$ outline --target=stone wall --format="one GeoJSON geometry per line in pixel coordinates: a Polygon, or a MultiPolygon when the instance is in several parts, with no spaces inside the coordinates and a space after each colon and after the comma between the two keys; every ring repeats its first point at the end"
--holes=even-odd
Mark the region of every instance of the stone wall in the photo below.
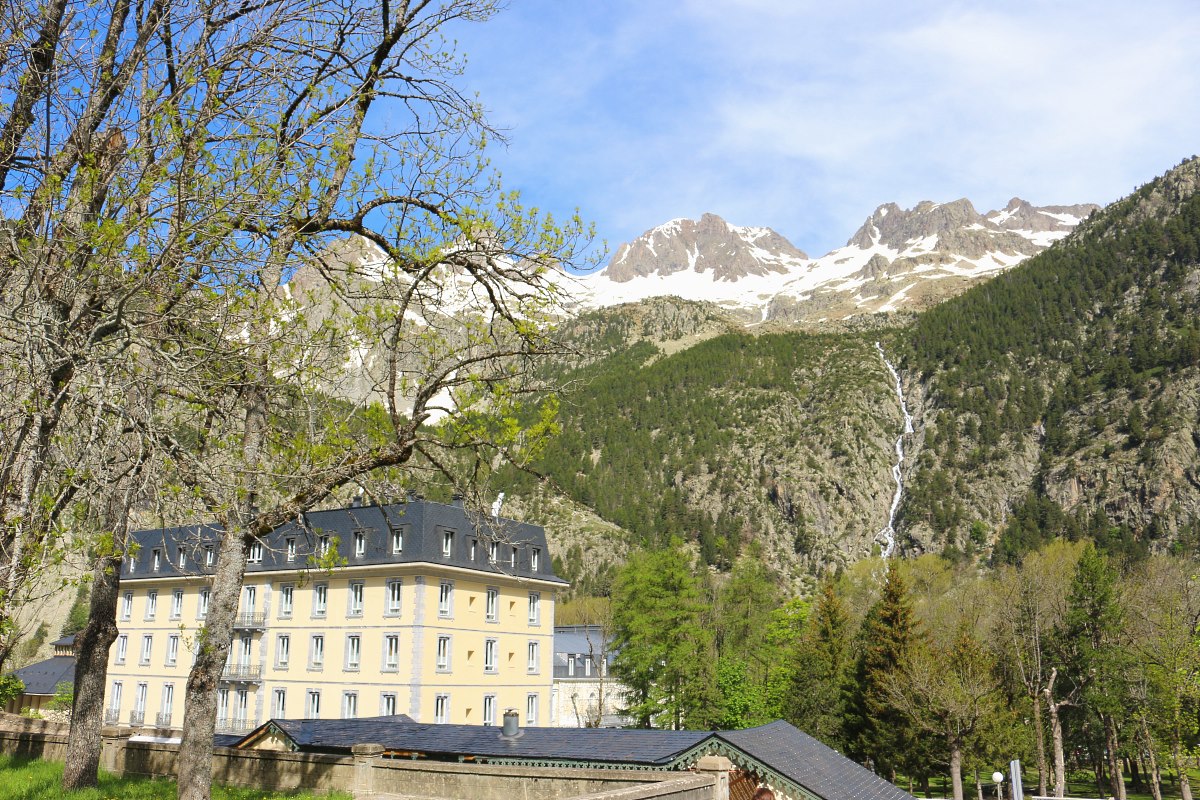
{"type": "MultiPolygon", "coordinates": [[[[367,743],[355,747],[351,756],[213,748],[213,781],[229,785],[276,790],[303,788],[318,791],[341,790],[360,798],[401,794],[453,800],[723,800],[728,797],[725,773],[729,764],[717,764],[701,772],[663,772],[511,766],[383,758],[383,747],[367,743]]],[[[104,728],[101,767],[114,774],[154,777],[173,777],[178,744],[129,740],[133,731],[128,728],[104,728]]],[[[64,760],[68,725],[0,713],[0,753],[47,760],[64,760]]]]}

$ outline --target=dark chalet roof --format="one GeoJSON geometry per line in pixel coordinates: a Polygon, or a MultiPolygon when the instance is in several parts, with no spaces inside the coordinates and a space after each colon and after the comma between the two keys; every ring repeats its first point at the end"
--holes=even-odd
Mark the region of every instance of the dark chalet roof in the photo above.
{"type": "Polygon", "coordinates": [[[14,671],[15,675],[22,680],[25,687],[24,694],[29,695],[54,695],[58,684],[65,681],[73,684],[76,661],[74,656],[56,656],[49,659],[35,663],[14,671]]]}
{"type": "Polygon", "coordinates": [[[273,730],[284,733],[298,750],[313,752],[348,752],[355,744],[381,744],[388,752],[416,754],[435,760],[509,760],[555,764],[604,765],[637,769],[684,769],[706,752],[727,755],[735,764],[768,778],[772,775],[821,800],[914,800],[912,796],[782,720],[755,728],[733,731],[681,731],[637,729],[523,728],[517,738],[505,739],[500,728],[463,725],[420,724],[403,715],[348,720],[271,720],[243,738],[237,747],[253,747],[257,739],[273,730]]]}
{"type": "MultiPolygon", "coordinates": [[[[282,525],[263,538],[263,561],[247,565],[247,573],[303,569],[317,550],[320,536],[337,537],[337,554],[349,566],[401,563],[432,563],[566,584],[554,573],[543,527],[476,513],[458,504],[444,504],[415,498],[407,502],[307,512],[298,520],[282,525]],[[443,531],[454,532],[452,556],[442,555],[443,531]],[[393,530],[403,533],[403,552],[394,555],[391,548],[393,530]],[[360,557],[355,555],[355,533],[365,536],[365,554],[360,557]],[[286,559],[286,541],[294,537],[297,553],[293,562],[286,559]],[[499,553],[495,564],[488,560],[488,543],[498,541],[499,553]],[[532,570],[532,549],[540,549],[538,570],[532,570]],[[476,558],[470,559],[470,539],[477,539],[476,558]],[[510,565],[511,547],[517,547],[516,567],[510,565]]],[[[122,580],[206,574],[214,568],[205,566],[205,546],[218,547],[222,529],[217,523],[138,531],[131,535],[139,546],[135,570],[131,572],[128,558],[122,566],[122,580]],[[180,570],[178,554],[181,547],[187,555],[185,567],[180,570]],[[160,552],[159,570],[153,569],[153,551],[160,552]]]]}
{"type": "Polygon", "coordinates": [[[914,800],[911,795],[784,721],[777,721],[750,729],[717,732],[715,736],[823,800],[914,800]]]}

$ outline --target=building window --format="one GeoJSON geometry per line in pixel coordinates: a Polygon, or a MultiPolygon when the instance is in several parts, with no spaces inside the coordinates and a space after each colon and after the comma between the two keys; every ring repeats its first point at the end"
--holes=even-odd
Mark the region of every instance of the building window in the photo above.
{"type": "Polygon", "coordinates": [[[391,540],[391,550],[392,554],[400,554],[403,550],[403,532],[401,528],[392,529],[391,540]]]}
{"type": "Polygon", "coordinates": [[[381,694],[380,712],[382,716],[392,716],[397,714],[397,699],[395,693],[385,692],[381,694]]]}
{"type": "Polygon", "coordinates": [[[540,569],[540,548],[532,548],[530,556],[530,567],[531,571],[537,573],[540,569]]]}
{"type": "Polygon", "coordinates": [[[217,722],[218,726],[223,726],[228,724],[229,692],[229,688],[219,688],[217,694],[217,722]]]}
{"type": "Polygon", "coordinates": [[[245,611],[250,613],[254,612],[256,605],[256,598],[257,592],[255,586],[244,586],[244,599],[243,606],[245,611]]]}
{"type": "Polygon", "coordinates": [[[241,649],[241,657],[239,663],[243,665],[249,665],[251,661],[253,638],[251,634],[243,634],[240,639],[241,649]]]}
{"type": "Polygon", "coordinates": [[[205,557],[205,566],[212,566],[215,561],[215,555],[213,545],[207,545],[204,547],[205,557]]]}
{"type": "Polygon", "coordinates": [[[536,592],[529,593],[528,616],[528,621],[530,625],[540,625],[540,594],[536,592]]]}
{"type": "Polygon", "coordinates": [[[539,654],[539,643],[536,641],[529,641],[527,645],[527,672],[533,674],[539,672],[539,654]]]}
{"type": "Polygon", "coordinates": [[[350,634],[346,637],[345,660],[344,668],[349,671],[356,671],[360,669],[361,655],[361,636],[358,634],[350,634]]]}
{"type": "Polygon", "coordinates": [[[200,590],[198,600],[197,618],[201,620],[206,618],[208,611],[210,595],[210,589],[206,587],[200,590]]]}
{"type": "Polygon", "coordinates": [[[177,561],[179,570],[181,571],[185,569],[187,564],[187,560],[186,551],[182,546],[177,549],[177,561]]]}
{"type": "Polygon", "coordinates": [[[351,581],[349,585],[349,599],[348,616],[355,617],[362,617],[364,608],[364,585],[362,581],[351,581]]]}
{"type": "Polygon", "coordinates": [[[150,590],[147,594],[147,601],[145,613],[145,620],[154,620],[156,616],[158,591],[154,590],[150,590]]]}
{"type": "Polygon", "coordinates": [[[240,728],[246,724],[248,717],[248,689],[237,689],[235,697],[234,722],[240,728]]]}
{"type": "Polygon", "coordinates": [[[399,616],[401,612],[402,582],[398,579],[387,580],[386,587],[386,597],[385,616],[399,616]]]}
{"type": "Polygon", "coordinates": [[[276,657],[276,666],[279,668],[285,668],[289,665],[290,657],[290,635],[286,634],[277,634],[276,657]]]}
{"type": "Polygon", "coordinates": [[[152,570],[155,572],[159,572],[161,565],[161,549],[152,549],[152,570]]]}
{"type": "Polygon", "coordinates": [[[151,658],[153,637],[149,634],[142,636],[142,647],[139,662],[140,665],[149,665],[151,658]]]}
{"type": "Polygon", "coordinates": [[[294,584],[282,584],[280,588],[280,597],[279,618],[284,619],[290,618],[293,614],[294,600],[294,584]]]}
{"type": "Polygon", "coordinates": [[[485,613],[486,621],[491,622],[498,622],[499,612],[499,589],[495,587],[488,587],[486,591],[486,600],[485,613]]]}
{"type": "Polygon", "coordinates": [[[484,695],[483,702],[483,719],[482,724],[485,726],[494,726],[496,723],[496,695],[484,695]]]}
{"type": "MultiPolygon", "coordinates": [[[[139,682],[136,687],[135,702],[134,712],[144,720],[148,690],[148,684],[143,682],[139,682]]],[[[141,719],[135,724],[139,725],[143,723],[141,719]]]]}
{"type": "Polygon", "coordinates": [[[121,705],[123,683],[119,681],[113,681],[110,694],[110,710],[113,715],[118,714],[121,705]]]}
{"type": "Polygon", "coordinates": [[[536,725],[538,720],[538,694],[528,694],[526,706],[526,724],[530,726],[536,725]]]}
{"type": "Polygon", "coordinates": [[[166,665],[173,666],[177,663],[180,640],[180,635],[173,634],[168,637],[168,645],[166,657],[166,665]]]}
{"type": "Polygon", "coordinates": [[[137,558],[136,554],[130,553],[128,557],[128,570],[130,574],[136,573],[137,568],[137,558]]]}
{"type": "Polygon", "coordinates": [[[329,551],[331,547],[331,541],[330,536],[326,535],[319,536],[318,552],[318,556],[325,556],[329,551]]]}
{"type": "Polygon", "coordinates": [[[442,535],[442,555],[447,558],[451,557],[453,552],[453,543],[454,535],[453,531],[447,530],[443,530],[442,535]]]}
{"type": "Polygon", "coordinates": [[[324,649],[324,636],[320,634],[315,634],[311,636],[310,646],[309,669],[319,670],[323,667],[324,649]]]}
{"type": "Polygon", "coordinates": [[[261,564],[263,561],[263,554],[264,550],[262,542],[255,541],[250,546],[249,550],[248,563],[255,564],[261,564]]]}
{"type": "Polygon", "coordinates": [[[494,673],[498,672],[498,649],[497,640],[493,639],[485,639],[484,658],[484,671],[487,673],[494,673]]]}
{"type": "Polygon", "coordinates": [[[287,562],[294,562],[296,558],[296,541],[295,537],[287,537],[285,540],[285,556],[287,562]]]}
{"type": "Polygon", "coordinates": [[[498,544],[494,541],[488,543],[488,557],[489,563],[496,564],[498,557],[498,544]]]}
{"type": "Polygon", "coordinates": [[[437,641],[436,658],[436,670],[439,672],[446,672],[450,671],[451,665],[450,656],[451,644],[451,640],[449,636],[439,636],[437,641]]]}
{"type": "Polygon", "coordinates": [[[122,634],[117,637],[116,647],[115,664],[120,665],[125,663],[127,655],[128,639],[127,635],[122,634]]]}
{"type": "Polygon", "coordinates": [[[175,589],[172,593],[172,602],[170,612],[170,619],[175,620],[182,618],[182,613],[184,594],[184,590],[180,589],[175,589]]]}
{"type": "Polygon", "coordinates": [[[121,618],[124,622],[130,620],[132,615],[133,599],[133,592],[125,592],[122,597],[122,603],[121,618]]]}
{"type": "Polygon", "coordinates": [[[162,700],[160,708],[160,717],[169,725],[173,710],[173,705],[174,685],[171,683],[165,683],[162,688],[162,700]]]}
{"type": "Polygon", "coordinates": [[[365,535],[361,532],[354,532],[354,552],[356,558],[363,558],[365,555],[365,535]]]}
{"type": "Polygon", "coordinates": [[[384,637],[384,657],[383,670],[390,672],[398,671],[399,649],[399,635],[395,634],[386,634],[384,637]]]}
{"type": "Polygon", "coordinates": [[[439,588],[439,598],[438,613],[439,617],[448,618],[452,616],[453,612],[453,582],[447,581],[441,581],[439,588]]]}
{"type": "Polygon", "coordinates": [[[313,590],[313,609],[312,613],[314,617],[322,617],[326,616],[327,609],[328,589],[328,585],[324,583],[319,583],[314,585],[313,590]]]}
{"type": "Polygon", "coordinates": [[[435,724],[447,724],[449,721],[449,702],[450,698],[448,694],[439,694],[435,696],[434,719],[435,724]]]}
{"type": "Polygon", "coordinates": [[[477,539],[473,537],[470,539],[469,550],[469,561],[474,562],[477,558],[477,539]]]}
{"type": "Polygon", "coordinates": [[[318,719],[320,716],[320,694],[319,690],[308,690],[306,698],[306,710],[305,715],[307,719],[318,719]]]}
{"type": "Polygon", "coordinates": [[[353,719],[357,718],[358,706],[358,696],[357,692],[343,692],[342,715],[342,719],[353,719]]]}
{"type": "Polygon", "coordinates": [[[273,707],[272,716],[277,719],[286,718],[286,689],[282,688],[276,688],[273,692],[273,707]]]}
{"type": "Polygon", "coordinates": [[[512,546],[510,549],[510,568],[515,569],[516,567],[518,550],[516,546],[512,546]]]}

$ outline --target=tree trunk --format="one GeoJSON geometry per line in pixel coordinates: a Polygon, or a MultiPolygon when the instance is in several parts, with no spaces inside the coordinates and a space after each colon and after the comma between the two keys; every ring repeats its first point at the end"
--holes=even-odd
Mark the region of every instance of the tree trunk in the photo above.
{"type": "Polygon", "coordinates": [[[231,644],[234,622],[237,611],[248,553],[248,542],[240,531],[228,526],[223,537],[214,575],[208,616],[199,638],[200,649],[187,681],[183,732],[177,762],[178,800],[209,800],[211,789],[211,768],[213,739],[217,715],[216,692],[231,644]]]}
{"type": "Polygon", "coordinates": [[[1119,745],[1115,721],[1110,715],[1104,714],[1102,718],[1105,736],[1110,785],[1113,791],[1113,796],[1118,800],[1126,800],[1126,791],[1119,749],[1119,745]]]}
{"type": "Polygon", "coordinates": [[[953,800],[964,800],[964,795],[962,775],[962,752],[960,742],[954,737],[950,737],[949,743],[950,751],[950,768],[953,796],[953,800]]]}
{"type": "Polygon", "coordinates": [[[1142,788],[1142,776],[1140,772],[1138,759],[1132,759],[1127,756],[1124,759],[1125,765],[1130,774],[1130,784],[1136,791],[1142,788]]]}
{"type": "Polygon", "coordinates": [[[1179,740],[1177,738],[1172,745],[1172,758],[1176,772],[1179,776],[1181,796],[1182,800],[1193,800],[1187,769],[1187,765],[1184,760],[1179,740]]]}
{"type": "Polygon", "coordinates": [[[62,784],[65,791],[97,786],[98,770],[101,754],[101,740],[109,651],[118,634],[115,618],[120,586],[120,570],[122,565],[124,536],[118,538],[119,548],[114,555],[99,560],[94,570],[88,621],[76,640],[76,667],[74,681],[74,695],[62,784]]]}
{"type": "Polygon", "coordinates": [[[984,793],[983,784],[980,778],[979,770],[975,768],[974,772],[977,795],[977,800],[984,800],[984,793]]]}
{"type": "Polygon", "coordinates": [[[1035,692],[1032,697],[1033,707],[1033,717],[1035,729],[1036,755],[1038,774],[1038,796],[1046,796],[1047,790],[1047,763],[1044,724],[1042,717],[1041,698],[1039,693],[1035,692]]]}
{"type": "MultiPolygon", "coordinates": [[[[1063,798],[1065,793],[1065,763],[1062,725],[1059,713],[1059,705],[1052,700],[1048,700],[1047,707],[1050,716],[1051,732],[1054,762],[1054,797],[1063,798]]],[[[1050,692],[1049,686],[1046,691],[1050,692]]]]}

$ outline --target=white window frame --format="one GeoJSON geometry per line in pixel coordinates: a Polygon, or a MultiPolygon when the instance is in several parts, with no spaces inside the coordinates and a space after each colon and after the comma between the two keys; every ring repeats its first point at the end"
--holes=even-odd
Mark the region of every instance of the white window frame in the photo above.
{"type": "Polygon", "coordinates": [[[346,635],[345,639],[344,658],[344,670],[357,672],[361,669],[362,653],[362,638],[360,633],[351,633],[346,635]]]}
{"type": "Polygon", "coordinates": [[[272,717],[278,719],[286,718],[286,688],[278,687],[273,690],[272,711],[272,717]]]}
{"type": "Polygon", "coordinates": [[[205,545],[204,549],[205,553],[205,566],[208,567],[213,566],[215,562],[215,553],[213,545],[205,545]]]}
{"type": "Polygon", "coordinates": [[[117,637],[115,659],[115,664],[120,665],[125,664],[127,658],[128,638],[127,634],[121,634],[117,637]]]}
{"type": "Polygon", "coordinates": [[[287,668],[290,663],[290,634],[281,633],[276,635],[275,662],[276,668],[287,668]]]}
{"type": "Polygon", "coordinates": [[[487,551],[488,549],[488,560],[491,565],[497,563],[498,557],[498,543],[494,541],[489,541],[487,551]]]}
{"type": "Polygon", "coordinates": [[[453,554],[454,535],[454,531],[449,529],[442,529],[442,558],[452,558],[453,554]]]}
{"type": "Polygon", "coordinates": [[[154,548],[152,551],[152,572],[159,572],[161,567],[162,555],[162,551],[158,548],[154,548]]]}
{"type": "Polygon", "coordinates": [[[514,544],[510,550],[510,569],[515,569],[517,564],[518,549],[514,544]]]}
{"type": "Polygon", "coordinates": [[[488,674],[497,674],[499,671],[499,658],[498,641],[492,637],[485,640],[484,653],[484,672],[488,674]]]}
{"type": "Polygon", "coordinates": [[[317,556],[324,556],[328,553],[332,545],[330,535],[320,535],[318,542],[318,547],[317,556]]]}
{"type": "Polygon", "coordinates": [[[398,710],[397,696],[395,692],[381,692],[380,699],[380,716],[392,716],[397,714],[398,710]]]}
{"type": "Polygon", "coordinates": [[[404,534],[402,528],[392,528],[391,545],[391,553],[395,555],[403,553],[403,544],[404,534]]]}
{"type": "Polygon", "coordinates": [[[537,573],[540,569],[540,556],[541,552],[540,548],[535,547],[530,550],[530,566],[531,572],[537,573]]]}
{"type": "Polygon", "coordinates": [[[308,666],[309,670],[319,670],[323,669],[324,663],[324,634],[311,634],[310,639],[308,666]]]}
{"type": "Polygon", "coordinates": [[[297,553],[296,538],[294,537],[287,537],[285,540],[285,544],[286,562],[295,562],[297,553]]]}
{"type": "Polygon", "coordinates": [[[448,724],[450,713],[449,709],[450,697],[449,693],[440,693],[435,695],[434,714],[434,720],[435,724],[448,724]]]}
{"type": "Polygon", "coordinates": [[[536,726],[538,722],[538,711],[539,697],[537,693],[528,693],[526,699],[526,717],[525,724],[528,726],[536,726]]]}
{"type": "Polygon", "coordinates": [[[499,623],[500,591],[498,587],[490,586],[486,588],[485,601],[485,621],[491,623],[499,623]]]}
{"type": "Polygon", "coordinates": [[[438,613],[438,618],[453,618],[453,598],[454,582],[449,580],[442,580],[439,584],[438,613]]]}
{"type": "Polygon", "coordinates": [[[385,586],[386,595],[384,616],[391,617],[397,617],[401,615],[402,611],[402,590],[403,584],[401,579],[387,579],[385,586]]]}
{"type": "Polygon", "coordinates": [[[157,604],[158,590],[148,590],[147,597],[144,620],[151,621],[155,620],[157,611],[157,604]]]}
{"type": "Polygon", "coordinates": [[[250,546],[247,560],[249,564],[259,564],[263,563],[264,553],[264,548],[262,542],[258,541],[253,541],[250,546]]]}
{"type": "Polygon", "coordinates": [[[211,593],[210,587],[202,587],[198,593],[197,619],[202,620],[206,619],[208,613],[211,593]]]}
{"type": "Polygon", "coordinates": [[[114,680],[111,685],[110,698],[110,709],[114,714],[119,712],[121,704],[123,684],[121,680],[114,680]]]}
{"type": "Polygon", "coordinates": [[[435,669],[438,673],[448,673],[452,671],[452,637],[445,635],[437,636],[435,669]]]}
{"type": "Polygon", "coordinates": [[[165,664],[168,666],[176,666],[178,659],[178,655],[181,638],[180,634],[172,634],[168,636],[168,643],[165,664]]]}
{"type": "Polygon", "coordinates": [[[476,537],[472,537],[470,540],[469,551],[469,559],[473,564],[477,559],[477,549],[478,541],[476,537]]]}
{"type": "Polygon", "coordinates": [[[534,639],[527,642],[527,674],[536,674],[540,672],[540,643],[534,639]]]}
{"type": "Polygon", "coordinates": [[[531,626],[536,626],[540,625],[540,592],[529,592],[528,624],[531,626]]]}
{"type": "Polygon", "coordinates": [[[400,637],[398,633],[386,633],[383,637],[383,663],[381,669],[384,672],[398,672],[400,651],[400,637]]]}
{"type": "Polygon", "coordinates": [[[313,594],[312,617],[323,618],[327,616],[328,608],[328,583],[315,583],[313,587],[313,594]]]}
{"type": "Polygon", "coordinates": [[[364,581],[358,580],[351,580],[348,585],[347,610],[347,617],[362,617],[364,614],[365,600],[365,585],[364,581]]]}
{"type": "Polygon", "coordinates": [[[278,616],[281,619],[290,619],[294,611],[294,584],[286,583],[280,585],[280,600],[278,616]]]}
{"type": "Polygon", "coordinates": [[[184,593],[184,589],[174,589],[172,592],[172,602],[170,612],[170,620],[177,620],[182,617],[184,593]]]}
{"type": "Polygon", "coordinates": [[[492,694],[485,694],[483,698],[483,711],[482,724],[485,726],[496,726],[496,695],[492,694]]]}
{"type": "Polygon", "coordinates": [[[243,597],[243,601],[244,611],[248,613],[253,613],[256,607],[257,593],[257,587],[253,585],[244,586],[243,597]]]}
{"type": "Polygon", "coordinates": [[[308,689],[306,692],[305,719],[320,719],[320,705],[321,695],[320,690],[312,689],[308,689]]]}
{"type": "Polygon", "coordinates": [[[133,598],[133,591],[125,591],[122,596],[121,621],[128,621],[132,618],[133,598]]]}
{"type": "Polygon", "coordinates": [[[366,538],[364,533],[357,530],[354,534],[354,554],[356,558],[364,558],[366,554],[366,538]]]}
{"type": "Polygon", "coordinates": [[[152,655],[153,641],[153,634],[144,634],[142,637],[142,644],[139,659],[139,665],[146,666],[150,664],[152,655]]]}
{"type": "Polygon", "coordinates": [[[187,557],[185,548],[181,546],[177,548],[178,569],[182,571],[182,570],[186,569],[187,563],[187,557]]]}
{"type": "Polygon", "coordinates": [[[358,691],[344,691],[342,698],[342,719],[356,719],[358,716],[358,691]]]}
{"type": "Polygon", "coordinates": [[[162,700],[160,706],[160,712],[168,717],[173,716],[174,684],[169,682],[162,685],[162,700]]]}

